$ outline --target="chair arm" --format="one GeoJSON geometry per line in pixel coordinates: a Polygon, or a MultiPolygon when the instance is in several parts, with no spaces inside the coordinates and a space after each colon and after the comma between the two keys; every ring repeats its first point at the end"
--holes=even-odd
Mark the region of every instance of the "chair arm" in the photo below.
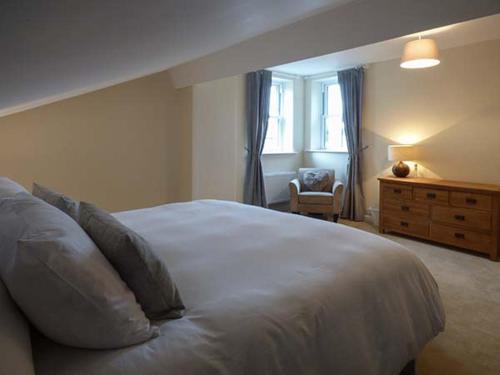
{"type": "Polygon", "coordinates": [[[290,196],[290,211],[293,212],[298,212],[298,195],[300,192],[300,183],[298,179],[293,179],[293,180],[289,182],[290,196]]]}
{"type": "Polygon", "coordinates": [[[296,193],[296,194],[300,193],[300,183],[298,179],[296,178],[289,182],[290,193],[296,193]]]}
{"type": "Polygon", "coordinates": [[[340,214],[342,210],[342,201],[344,188],[344,184],[340,181],[336,180],[332,187],[333,198],[334,204],[334,214],[340,214]]]}

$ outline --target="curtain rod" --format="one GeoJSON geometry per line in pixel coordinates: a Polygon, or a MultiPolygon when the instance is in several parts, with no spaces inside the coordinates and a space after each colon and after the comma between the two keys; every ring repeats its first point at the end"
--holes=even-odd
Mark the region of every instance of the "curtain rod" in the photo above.
{"type": "Polygon", "coordinates": [[[311,75],[307,75],[293,74],[271,69],[266,69],[278,75],[280,75],[284,78],[295,79],[317,79],[325,77],[332,76],[336,75],[338,71],[359,67],[363,67],[365,69],[369,69],[370,64],[365,64],[361,65],[351,65],[342,67],[335,70],[322,73],[313,74],[311,75]]]}

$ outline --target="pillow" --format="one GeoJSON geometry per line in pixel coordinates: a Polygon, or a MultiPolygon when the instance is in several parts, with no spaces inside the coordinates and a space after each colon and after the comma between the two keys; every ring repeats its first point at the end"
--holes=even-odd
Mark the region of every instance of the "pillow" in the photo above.
{"type": "Polygon", "coordinates": [[[27,190],[22,186],[11,180],[6,177],[0,177],[0,199],[6,197],[12,196],[20,192],[27,192],[27,190]]]}
{"type": "Polygon", "coordinates": [[[181,318],[184,307],[179,293],[167,270],[166,266],[154,253],[147,242],[139,235],[122,224],[108,213],[88,203],[80,202],[80,224],[87,233],[94,241],[104,255],[115,268],[126,283],[135,294],[138,301],[149,318],[157,320],[164,319],[181,318]]]}
{"type": "Polygon", "coordinates": [[[328,191],[328,187],[330,183],[330,177],[327,171],[323,170],[319,170],[317,171],[305,171],[303,178],[303,183],[306,191],[312,191],[319,192],[328,191]]]}
{"type": "Polygon", "coordinates": [[[32,194],[64,212],[75,220],[77,220],[78,216],[78,202],[69,197],[43,186],[33,182],[32,194]]]}
{"type": "Polygon", "coordinates": [[[35,327],[44,335],[58,343],[76,347],[94,349],[107,349],[123,347],[145,341],[157,335],[158,328],[152,326],[137,303],[133,294],[80,226],[61,211],[27,193],[20,193],[13,197],[0,200],[0,273],[13,299],[35,327]]]}
{"type": "Polygon", "coordinates": [[[0,374],[33,375],[35,374],[31,347],[30,330],[28,325],[24,317],[10,297],[3,283],[0,280],[0,374]]]}

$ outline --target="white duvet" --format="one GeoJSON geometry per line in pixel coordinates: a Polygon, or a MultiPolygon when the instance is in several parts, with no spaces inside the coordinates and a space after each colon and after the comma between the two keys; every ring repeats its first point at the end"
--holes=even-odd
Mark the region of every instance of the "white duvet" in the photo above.
{"type": "Polygon", "coordinates": [[[397,375],[406,363],[417,356],[423,346],[444,328],[444,315],[436,283],[422,262],[400,245],[380,237],[341,225],[224,201],[203,200],[118,213],[116,218],[143,236],[164,260],[179,289],[187,309],[182,319],[161,322],[161,336],[143,344],[119,350],[97,351],[67,348],[39,338],[33,343],[37,374],[46,375],[154,375],[324,375],[328,374],[397,375]]]}

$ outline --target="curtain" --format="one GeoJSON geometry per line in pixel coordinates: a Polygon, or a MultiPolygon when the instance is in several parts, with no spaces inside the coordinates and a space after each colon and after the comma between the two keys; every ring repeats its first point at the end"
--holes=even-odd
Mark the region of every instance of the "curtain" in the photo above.
{"type": "Polygon", "coordinates": [[[260,71],[248,73],[246,77],[246,88],[247,92],[246,101],[246,112],[247,134],[248,144],[247,148],[248,152],[247,159],[244,192],[244,202],[250,204],[258,206],[267,207],[263,173],[261,161],[261,157],[267,132],[270,100],[270,92],[272,81],[272,71],[261,70],[260,71]]]}
{"type": "Polygon", "coordinates": [[[362,189],[361,154],[361,146],[362,106],[363,86],[364,70],[360,67],[337,72],[343,105],[343,118],[347,145],[349,156],[347,171],[343,210],[342,217],[352,220],[361,221],[364,219],[364,198],[362,189]]]}

